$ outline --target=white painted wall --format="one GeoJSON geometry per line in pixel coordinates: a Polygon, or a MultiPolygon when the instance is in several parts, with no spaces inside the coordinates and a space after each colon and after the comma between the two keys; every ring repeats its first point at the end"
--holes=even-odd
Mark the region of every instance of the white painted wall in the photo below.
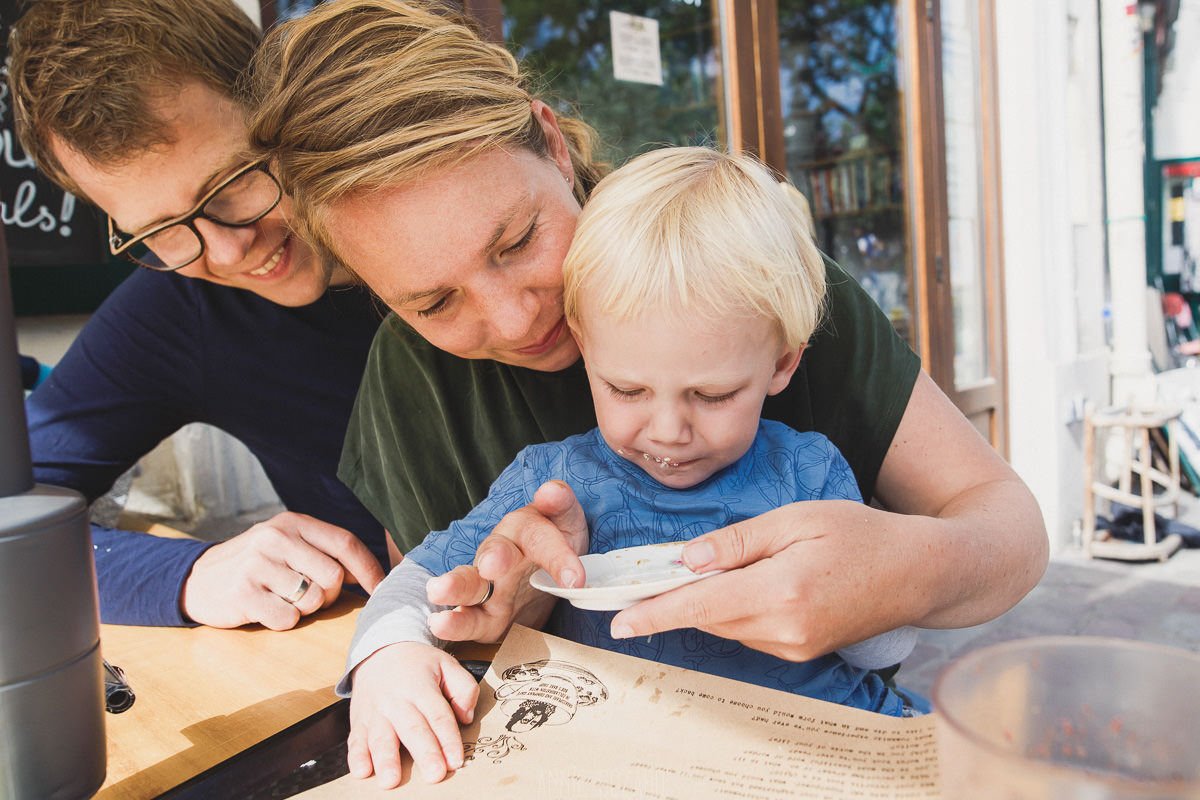
{"type": "Polygon", "coordinates": [[[1145,135],[1142,119],[1143,99],[1143,37],[1133,5],[1120,0],[1101,0],[1101,20],[1106,185],[1107,243],[1111,287],[1113,328],[1111,367],[1113,403],[1124,405],[1130,402],[1151,403],[1155,397],[1151,357],[1148,347],[1146,288],[1146,224],[1143,182],[1145,135]]]}
{"type": "Polygon", "coordinates": [[[1200,4],[1192,0],[1182,1],[1174,28],[1175,40],[1172,52],[1163,68],[1163,86],[1154,113],[1155,139],[1155,157],[1161,159],[1200,157],[1200,82],[1200,4]]]}
{"type": "Polygon", "coordinates": [[[1103,337],[1104,269],[1101,208],[1097,32],[1095,3],[1088,0],[1008,0],[995,4],[1001,165],[1011,463],[1033,491],[1042,509],[1053,548],[1060,548],[1070,541],[1073,522],[1082,509],[1081,424],[1069,420],[1074,402],[1087,397],[1100,405],[1108,401],[1107,352],[1103,337]]]}
{"type": "Polygon", "coordinates": [[[258,0],[235,0],[235,2],[261,29],[261,10],[258,0]]]}

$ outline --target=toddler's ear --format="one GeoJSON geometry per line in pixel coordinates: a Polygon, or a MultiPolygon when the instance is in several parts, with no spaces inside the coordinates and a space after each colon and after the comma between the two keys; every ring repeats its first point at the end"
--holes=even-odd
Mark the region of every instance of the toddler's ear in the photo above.
{"type": "Polygon", "coordinates": [[[802,356],[807,346],[806,342],[795,349],[785,350],[777,359],[775,363],[775,371],[768,385],[767,394],[774,395],[784,390],[789,383],[800,362],[802,356]]]}

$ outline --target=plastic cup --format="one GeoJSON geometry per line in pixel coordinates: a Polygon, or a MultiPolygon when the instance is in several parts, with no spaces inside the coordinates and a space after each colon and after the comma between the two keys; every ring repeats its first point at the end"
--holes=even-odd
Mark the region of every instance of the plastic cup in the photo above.
{"type": "Polygon", "coordinates": [[[996,644],[968,653],[945,667],[933,685],[943,796],[947,800],[1005,798],[1028,800],[1107,800],[1115,798],[1180,798],[1200,800],[1200,656],[1189,651],[1134,641],[1092,637],[1042,637],[996,644]]]}

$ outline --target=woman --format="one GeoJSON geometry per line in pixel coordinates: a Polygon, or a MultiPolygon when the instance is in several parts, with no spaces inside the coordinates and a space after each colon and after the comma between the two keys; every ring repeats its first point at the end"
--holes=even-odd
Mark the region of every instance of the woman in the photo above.
{"type": "MultiPolygon", "coordinates": [[[[603,169],[592,161],[588,129],[530,95],[513,57],[448,12],[386,0],[341,0],[282,26],[267,39],[256,67],[254,141],[274,158],[312,241],[365,282],[394,312],[375,339],[338,472],[404,549],[468,511],[521,446],[585,431],[595,424],[579,352],[563,321],[561,266],[581,204],[603,169]]],[[[1046,565],[1047,541],[1039,511],[1027,488],[920,369],[915,357],[855,282],[829,264],[830,298],[824,325],[810,345],[792,385],[764,408],[764,416],[827,435],[848,458],[864,495],[888,510],[816,502],[788,506],[693,541],[684,554],[690,567],[730,572],[636,605],[613,618],[612,633],[618,638],[692,626],[787,659],[804,660],[899,626],[954,627],[978,624],[1012,607],[1036,582],[1046,565]]],[[[537,622],[549,610],[518,594],[533,564],[545,566],[563,586],[583,579],[577,553],[587,538],[577,504],[566,489],[550,487],[531,506],[505,518],[469,566],[429,585],[431,601],[468,607],[439,618],[435,634],[447,639],[495,639],[515,620],[537,622]]],[[[358,776],[375,771],[385,786],[400,780],[391,708],[352,708],[351,767],[358,776]]],[[[356,651],[389,644],[369,605],[360,622],[356,651]]],[[[353,681],[394,681],[383,660],[373,658],[353,681]]]]}

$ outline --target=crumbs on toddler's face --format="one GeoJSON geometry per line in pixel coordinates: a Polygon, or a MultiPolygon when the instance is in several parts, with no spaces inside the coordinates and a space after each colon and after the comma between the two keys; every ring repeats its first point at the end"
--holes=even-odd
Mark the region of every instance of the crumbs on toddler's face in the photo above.
{"type": "MultiPolygon", "coordinates": [[[[642,459],[648,461],[652,460],[664,469],[680,466],[680,463],[667,456],[661,457],[654,456],[646,452],[642,452],[642,459]]],[[[622,448],[617,448],[616,452],[620,455],[628,457],[629,453],[622,448]]]]}

